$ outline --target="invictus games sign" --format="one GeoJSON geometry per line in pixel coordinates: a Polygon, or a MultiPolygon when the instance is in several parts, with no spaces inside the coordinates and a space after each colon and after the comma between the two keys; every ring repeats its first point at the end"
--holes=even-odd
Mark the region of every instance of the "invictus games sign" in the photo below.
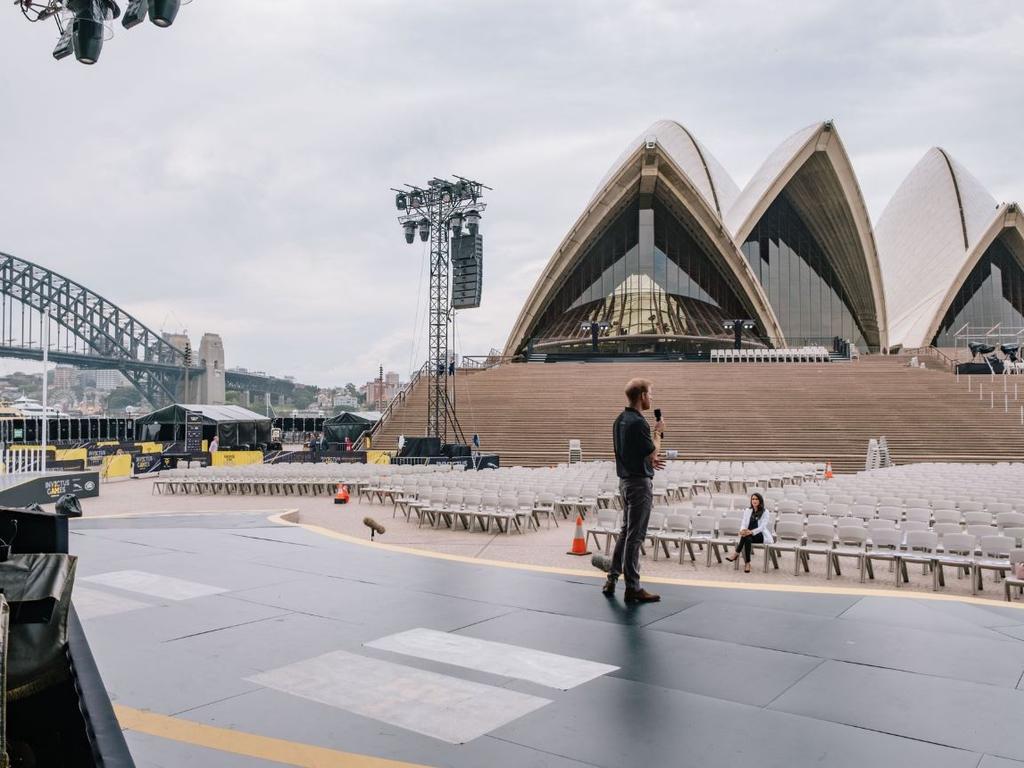
{"type": "Polygon", "coordinates": [[[137,475],[159,470],[161,467],[162,454],[144,454],[140,453],[132,456],[133,472],[137,475]]]}
{"type": "Polygon", "coordinates": [[[63,494],[73,494],[81,499],[99,497],[99,472],[82,472],[54,474],[43,477],[36,477],[0,490],[0,506],[9,507],[25,507],[34,503],[49,504],[56,502],[63,494]]]}
{"type": "Polygon", "coordinates": [[[55,501],[64,494],[71,493],[81,498],[97,497],[99,495],[98,488],[98,478],[97,473],[76,473],[57,478],[51,477],[44,479],[43,491],[48,499],[55,501]]]}

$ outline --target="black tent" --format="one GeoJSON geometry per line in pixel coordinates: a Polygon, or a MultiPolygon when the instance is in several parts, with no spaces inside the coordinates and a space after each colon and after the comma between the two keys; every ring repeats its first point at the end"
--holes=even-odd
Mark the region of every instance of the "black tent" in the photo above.
{"type": "Polygon", "coordinates": [[[203,439],[210,441],[217,435],[220,449],[235,448],[269,443],[271,439],[271,419],[239,406],[224,405],[174,404],[136,419],[137,439],[145,441],[172,442],[184,442],[186,416],[190,411],[202,415],[203,429],[203,439]]]}
{"type": "Polygon", "coordinates": [[[355,442],[363,432],[368,431],[379,418],[380,414],[373,412],[344,412],[324,422],[323,433],[324,442],[329,444],[334,443],[344,443],[346,436],[355,442]]]}

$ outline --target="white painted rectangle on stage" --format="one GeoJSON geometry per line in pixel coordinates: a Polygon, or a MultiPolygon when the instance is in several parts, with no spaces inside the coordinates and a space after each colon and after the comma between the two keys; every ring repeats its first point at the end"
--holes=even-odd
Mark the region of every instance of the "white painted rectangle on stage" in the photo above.
{"type": "Polygon", "coordinates": [[[490,641],[423,628],[417,628],[366,643],[367,647],[378,649],[531,682],[547,687],[563,690],[567,690],[617,670],[615,666],[498,642],[490,641]]]}
{"type": "Polygon", "coordinates": [[[81,620],[86,620],[123,613],[149,607],[146,603],[95,589],[91,589],[78,585],[73,590],[72,600],[76,612],[81,620]]]}
{"type": "Polygon", "coordinates": [[[147,572],[131,570],[104,573],[87,577],[80,577],[79,580],[164,599],[179,601],[222,593],[228,590],[219,587],[147,572]]]}
{"type": "Polygon", "coordinates": [[[341,651],[335,651],[250,677],[246,679],[259,685],[367,717],[450,743],[468,742],[536,710],[551,702],[546,699],[341,651]]]}

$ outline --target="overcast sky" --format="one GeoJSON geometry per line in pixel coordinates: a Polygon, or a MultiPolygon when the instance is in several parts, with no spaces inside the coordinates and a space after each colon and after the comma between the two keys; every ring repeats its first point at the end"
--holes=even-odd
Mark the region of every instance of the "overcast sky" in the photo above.
{"type": "Polygon", "coordinates": [[[59,271],[119,304],[155,330],[222,333],[229,366],[239,365],[326,386],[372,378],[379,362],[406,375],[425,359],[423,246],[404,243],[389,187],[452,173],[478,178],[493,187],[484,218],[485,276],[482,308],[458,314],[459,353],[479,355],[502,345],[533,282],[613,160],[651,122],[667,117],[684,123],[743,185],[778,142],[818,119],[836,119],[874,218],[915,162],[933,145],[943,146],[987,186],[997,200],[1024,200],[1024,17],[1020,4],[992,1],[692,2],[436,0],[430,3],[327,0],[195,0],[166,31],[147,24],[126,32],[118,22],[97,66],[53,61],[54,24],[27,24],[9,2],[0,4],[0,105],[0,249],[59,271]]]}

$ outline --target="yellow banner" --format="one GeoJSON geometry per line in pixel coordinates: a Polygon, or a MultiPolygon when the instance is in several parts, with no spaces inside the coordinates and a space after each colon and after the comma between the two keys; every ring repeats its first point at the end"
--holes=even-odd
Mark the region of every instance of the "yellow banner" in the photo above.
{"type": "Polygon", "coordinates": [[[56,450],[55,461],[86,461],[88,457],[88,453],[87,449],[81,448],[76,449],[60,449],[56,450]]]}
{"type": "Polygon", "coordinates": [[[376,450],[368,450],[366,453],[367,464],[390,464],[390,453],[386,451],[376,450]]]}
{"type": "MultiPolygon", "coordinates": [[[[25,444],[17,444],[15,445],[10,445],[8,448],[9,451],[16,451],[41,452],[41,445],[37,444],[33,445],[25,444]]],[[[47,454],[54,453],[58,450],[53,445],[47,445],[47,454]]]]}
{"type": "Polygon", "coordinates": [[[101,479],[108,479],[122,477],[130,477],[132,469],[132,460],[130,454],[118,454],[104,457],[101,471],[101,479]]]}
{"type": "Polygon", "coordinates": [[[151,442],[142,442],[140,443],[136,443],[137,447],[141,449],[142,453],[146,454],[153,453],[162,453],[163,447],[161,443],[151,442]]]}
{"type": "Polygon", "coordinates": [[[262,452],[258,451],[218,451],[211,454],[211,462],[213,466],[235,466],[262,463],[264,457],[262,452]]]}

